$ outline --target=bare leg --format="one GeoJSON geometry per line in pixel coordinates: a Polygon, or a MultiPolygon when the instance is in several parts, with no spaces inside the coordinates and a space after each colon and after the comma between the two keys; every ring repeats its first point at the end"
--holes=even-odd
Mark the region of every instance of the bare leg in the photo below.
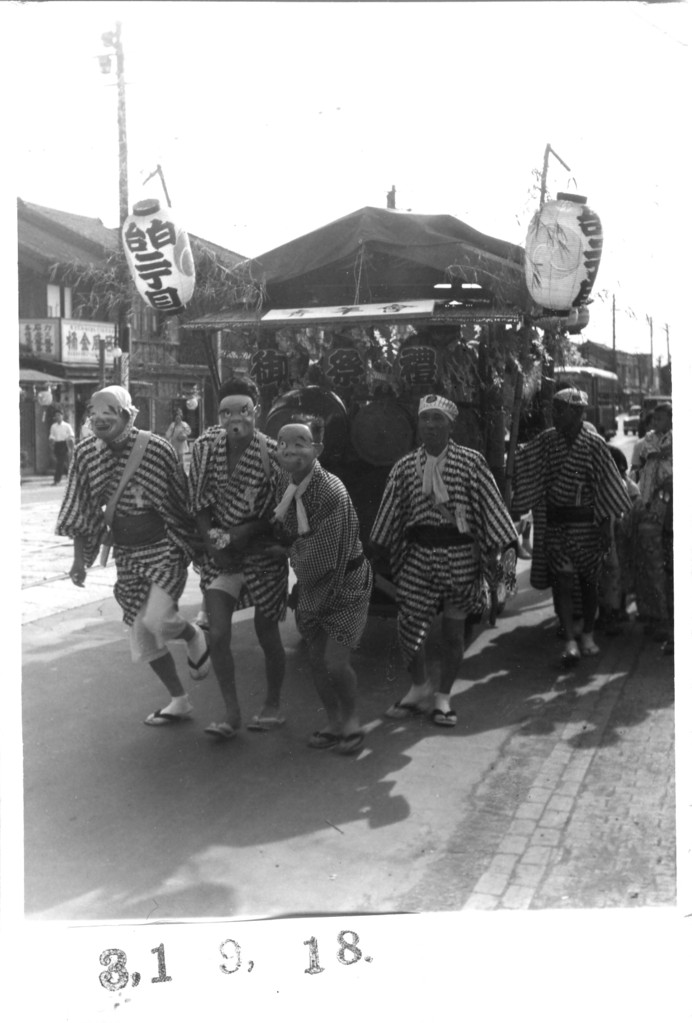
{"type": "Polygon", "coordinates": [[[279,711],[281,691],[285,673],[285,653],[280,634],[278,622],[267,618],[256,608],[254,622],[256,635],[264,653],[267,688],[266,700],[260,713],[260,717],[276,717],[279,711]]]}
{"type": "Polygon", "coordinates": [[[338,735],[342,734],[341,708],[336,689],[329,678],[325,657],[327,642],[327,635],[321,632],[311,639],[308,645],[308,653],[313,683],[326,711],[329,729],[333,734],[338,735]]]}
{"type": "Polygon", "coordinates": [[[442,641],[441,674],[439,692],[443,694],[449,694],[455,680],[459,677],[464,654],[464,638],[465,618],[442,616],[442,641]]]}
{"type": "Polygon", "coordinates": [[[360,724],[356,709],[357,691],[357,676],[351,664],[351,652],[350,648],[336,642],[333,638],[329,637],[326,644],[325,656],[328,672],[336,692],[341,711],[341,720],[343,735],[351,735],[360,731],[360,724]]]}
{"type": "Polygon", "coordinates": [[[581,578],[580,583],[582,598],[584,618],[583,634],[581,638],[582,650],[585,654],[595,654],[600,651],[594,641],[593,634],[598,607],[598,587],[596,578],[581,578]]]}
{"type": "Polygon", "coordinates": [[[575,637],[573,614],[573,603],[572,596],[573,574],[567,572],[557,574],[553,589],[554,602],[556,610],[568,641],[574,641],[575,637]]]}
{"type": "Polygon", "coordinates": [[[209,619],[209,629],[208,638],[211,661],[214,668],[226,711],[224,721],[237,730],[241,723],[241,714],[236,691],[234,660],[231,651],[232,617],[237,601],[224,591],[208,589],[205,595],[206,608],[209,619]]]}
{"type": "Polygon", "coordinates": [[[152,669],[165,686],[172,698],[185,697],[186,693],[178,675],[174,660],[170,652],[166,652],[165,654],[155,660],[149,662],[152,669]]]}

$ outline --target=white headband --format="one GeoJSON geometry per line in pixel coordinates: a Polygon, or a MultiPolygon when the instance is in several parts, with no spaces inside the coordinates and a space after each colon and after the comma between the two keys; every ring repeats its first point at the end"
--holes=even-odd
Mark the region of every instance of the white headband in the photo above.
{"type": "Polygon", "coordinates": [[[419,404],[418,415],[425,411],[432,410],[436,410],[442,412],[453,424],[458,416],[458,410],[455,404],[451,401],[441,396],[434,394],[430,394],[421,398],[419,404]]]}

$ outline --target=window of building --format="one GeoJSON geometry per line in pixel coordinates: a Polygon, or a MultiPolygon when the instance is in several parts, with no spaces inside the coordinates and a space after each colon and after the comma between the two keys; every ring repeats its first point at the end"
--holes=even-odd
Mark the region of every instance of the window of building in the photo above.
{"type": "Polygon", "coordinates": [[[59,285],[49,283],[47,286],[47,316],[58,318],[61,316],[61,298],[59,285]]]}
{"type": "Polygon", "coordinates": [[[56,284],[50,283],[46,285],[46,304],[47,310],[46,315],[50,318],[58,318],[63,317],[68,319],[72,317],[72,291],[71,287],[66,287],[56,284]]]}

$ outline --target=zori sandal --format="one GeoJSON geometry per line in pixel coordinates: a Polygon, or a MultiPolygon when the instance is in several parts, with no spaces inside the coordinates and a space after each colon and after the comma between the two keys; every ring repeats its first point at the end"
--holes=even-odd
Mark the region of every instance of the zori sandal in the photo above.
{"type": "Polygon", "coordinates": [[[350,755],[359,751],[364,744],[364,736],[363,732],[355,732],[341,737],[337,745],[336,752],[343,755],[350,755]]]}
{"type": "Polygon", "coordinates": [[[312,734],[307,743],[308,747],[315,749],[327,749],[332,748],[338,744],[341,740],[341,736],[331,732],[318,730],[312,734]]]}
{"type": "Polygon", "coordinates": [[[191,719],[191,713],[190,711],[180,714],[172,714],[164,712],[161,708],[148,715],[144,723],[151,726],[165,726],[179,723],[191,719]]]}

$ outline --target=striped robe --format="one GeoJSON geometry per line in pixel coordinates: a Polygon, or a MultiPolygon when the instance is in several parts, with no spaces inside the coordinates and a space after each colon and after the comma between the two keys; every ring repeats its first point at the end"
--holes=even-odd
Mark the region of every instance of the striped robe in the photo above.
{"type": "MultiPolygon", "coordinates": [[[[114,595],[123,612],[123,620],[130,626],[147,597],[152,582],[158,583],[176,602],[182,595],[193,550],[194,523],[187,509],[187,486],[184,472],[171,445],[163,438],[152,434],[139,465],[119,498],[116,511],[118,515],[133,515],[154,509],[164,520],[166,535],[164,539],[151,544],[128,548],[114,545],[113,552],[117,573],[114,595]]],[[[106,533],[104,507],[116,489],[139,431],[133,427],[122,449],[114,451],[92,434],[76,445],[70,466],[66,490],[58,517],[56,534],[84,538],[84,551],[86,568],[94,563],[106,533]]]]}
{"type": "MultiPolygon", "coordinates": [[[[533,510],[534,526],[533,554],[530,581],[534,588],[545,589],[551,586],[554,573],[569,559],[576,570],[576,575],[591,578],[597,577],[601,566],[604,550],[599,528],[600,523],[611,516],[619,517],[629,510],[630,502],[615,464],[602,437],[582,427],[571,447],[555,428],[549,428],[517,450],[514,477],[514,507],[518,515],[533,510]],[[594,521],[546,525],[546,499],[556,506],[588,506],[594,509],[594,521]]],[[[575,585],[575,599],[580,606],[578,589],[575,585]]],[[[579,607],[575,607],[575,616],[579,617],[579,607]]]]}
{"type": "MultiPolygon", "coordinates": [[[[326,471],[316,462],[311,480],[301,498],[306,512],[310,529],[308,534],[298,535],[296,505],[293,501],[283,521],[283,530],[291,541],[290,558],[298,583],[298,602],[296,610],[296,622],[300,632],[309,642],[320,629],[339,643],[352,648],[357,646],[366,626],[373,572],[366,558],[355,568],[347,571],[348,563],[363,554],[357,515],[342,480],[326,471]]],[[[282,472],[277,489],[277,502],[281,499],[291,481],[289,475],[282,472]]]]}
{"type": "Polygon", "coordinates": [[[423,494],[419,467],[424,468],[427,455],[423,446],[399,459],[391,470],[371,534],[371,541],[388,549],[397,592],[399,641],[408,664],[422,647],[435,616],[446,599],[468,614],[481,611],[487,606],[492,557],[517,539],[516,531],[483,455],[449,440],[442,476],[450,498],[445,504],[447,515],[433,504],[431,496],[423,494]],[[429,548],[406,539],[406,529],[414,525],[447,526],[459,512],[466,520],[466,530],[476,539],[473,545],[429,548]]]}
{"type": "MultiPolygon", "coordinates": [[[[276,449],[276,442],[270,438],[264,438],[269,456],[269,476],[261,454],[260,435],[258,430],[230,475],[227,458],[227,433],[222,427],[211,427],[193,443],[188,480],[190,508],[194,516],[204,509],[210,510],[214,528],[227,529],[265,517],[270,518],[274,507],[274,489],[279,470],[271,456],[276,449]]],[[[206,550],[195,556],[195,568],[201,573],[201,584],[203,591],[221,574],[231,571],[242,572],[246,580],[237,604],[238,609],[255,606],[269,619],[279,621],[285,617],[288,577],[287,565],[259,552],[239,552],[236,565],[230,570],[217,567],[206,550]]]]}

